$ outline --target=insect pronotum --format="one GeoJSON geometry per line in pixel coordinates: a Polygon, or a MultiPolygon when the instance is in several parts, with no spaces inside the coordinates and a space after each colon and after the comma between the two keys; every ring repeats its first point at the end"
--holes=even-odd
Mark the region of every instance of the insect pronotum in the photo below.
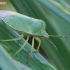
{"type": "Polygon", "coordinates": [[[27,36],[27,39],[20,49],[13,55],[15,55],[19,52],[24,48],[28,41],[30,36],[33,36],[32,42],[32,46],[29,59],[30,59],[33,49],[34,45],[34,39],[36,39],[39,43],[37,50],[38,51],[41,43],[40,39],[37,37],[44,37],[56,47],[53,43],[53,41],[52,43],[49,39],[48,40],[49,36],[54,37],[67,37],[65,36],[60,36],[54,35],[56,36],[52,35],[49,35],[45,30],[45,26],[46,26],[44,21],[43,21],[39,19],[32,18],[18,13],[4,10],[1,10],[0,13],[0,18],[4,23],[6,25],[10,27],[16,31],[21,33],[22,35],[18,38],[6,40],[0,40],[2,42],[8,41],[12,41],[19,40],[23,38],[23,36],[27,36]]]}

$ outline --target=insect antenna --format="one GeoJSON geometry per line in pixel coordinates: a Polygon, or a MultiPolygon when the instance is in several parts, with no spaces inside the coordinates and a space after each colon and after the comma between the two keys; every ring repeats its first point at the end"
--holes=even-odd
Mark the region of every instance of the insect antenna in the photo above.
{"type": "Polygon", "coordinates": [[[51,37],[57,37],[68,38],[67,36],[57,35],[48,35],[51,37]]]}
{"type": "MultiPolygon", "coordinates": [[[[57,37],[68,38],[67,36],[57,35],[48,35],[51,37],[57,37]]],[[[46,39],[57,49],[56,45],[50,40],[47,38],[46,39]]]]}
{"type": "Polygon", "coordinates": [[[47,41],[48,41],[57,49],[56,45],[50,40],[47,38],[46,37],[47,41]]]}

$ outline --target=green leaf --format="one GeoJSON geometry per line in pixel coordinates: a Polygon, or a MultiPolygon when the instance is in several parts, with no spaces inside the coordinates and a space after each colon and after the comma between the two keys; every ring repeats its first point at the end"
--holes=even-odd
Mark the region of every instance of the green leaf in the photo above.
{"type": "MultiPolygon", "coordinates": [[[[32,69],[34,69],[34,70],[45,70],[46,68],[47,70],[57,70],[46,60],[40,54],[35,52],[35,49],[31,57],[31,60],[28,62],[28,64],[26,64],[26,62],[29,56],[30,48],[32,47],[29,44],[26,45],[25,48],[21,51],[14,58],[16,60],[22,63],[27,65],[27,66],[31,67],[32,69]]],[[[6,39],[16,38],[16,37],[19,37],[19,35],[9,27],[3,24],[2,20],[0,20],[0,38],[2,41],[3,39],[6,40],[6,39]]],[[[12,51],[9,52],[9,53],[12,56],[12,54],[14,54],[21,46],[26,41],[24,39],[19,41],[15,41],[15,42],[1,42],[2,45],[4,46],[5,45],[9,49],[10,46],[12,48],[12,51]],[[3,45],[3,44],[5,44],[3,45]],[[9,45],[9,46],[8,46],[9,45]]]]}
{"type": "Polygon", "coordinates": [[[24,65],[23,65],[20,63],[12,59],[9,55],[5,50],[1,44],[0,45],[0,68],[3,70],[23,70],[21,69],[26,70],[26,69],[29,70],[33,70],[28,67],[24,65]],[[23,66],[23,67],[22,68],[22,66],[23,66]]]}
{"type": "MultiPolygon", "coordinates": [[[[43,48],[45,53],[47,54],[54,64],[58,69],[59,70],[69,70],[70,68],[70,61],[69,63],[70,55],[70,45],[69,41],[70,42],[69,38],[70,34],[69,32],[70,28],[69,23],[70,25],[70,16],[69,12],[70,13],[69,9],[65,8],[66,4],[64,4],[64,6],[61,4],[57,2],[60,2],[56,0],[34,0],[28,1],[30,0],[23,0],[25,1],[21,0],[22,1],[18,0],[17,4],[16,1],[17,0],[10,0],[13,5],[17,10],[19,12],[30,16],[44,20],[46,23],[46,30],[49,34],[56,35],[61,35],[68,36],[68,37],[67,39],[63,38],[50,38],[51,42],[52,40],[57,47],[58,49],[57,51],[56,48],[51,45],[52,44],[47,41],[48,40],[42,39],[42,48],[43,48]],[[59,6],[55,6],[58,4],[59,4],[59,6]],[[56,5],[54,4],[57,3],[56,5]],[[18,4],[19,2],[19,6],[18,4]],[[23,11],[22,9],[23,7],[23,11]]],[[[65,0],[62,1],[65,2],[65,0]]]]}

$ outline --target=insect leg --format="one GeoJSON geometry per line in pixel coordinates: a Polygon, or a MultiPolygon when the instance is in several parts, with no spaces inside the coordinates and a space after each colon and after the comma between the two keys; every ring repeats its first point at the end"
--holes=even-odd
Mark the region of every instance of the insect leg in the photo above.
{"type": "Polygon", "coordinates": [[[28,63],[31,57],[34,46],[34,36],[32,40],[32,45],[30,53],[30,57],[29,55],[27,62],[25,63],[28,63]]]}
{"type": "Polygon", "coordinates": [[[40,49],[41,42],[40,38],[36,37],[34,38],[39,42],[36,52],[39,52],[39,47],[40,49]]]}
{"type": "Polygon", "coordinates": [[[13,41],[20,40],[24,37],[23,36],[22,34],[20,37],[12,39],[4,40],[0,40],[0,42],[4,42],[13,41]]]}
{"type": "Polygon", "coordinates": [[[27,40],[25,42],[18,51],[17,51],[12,55],[14,56],[22,50],[28,42],[29,38],[29,36],[27,36],[27,40]]]}

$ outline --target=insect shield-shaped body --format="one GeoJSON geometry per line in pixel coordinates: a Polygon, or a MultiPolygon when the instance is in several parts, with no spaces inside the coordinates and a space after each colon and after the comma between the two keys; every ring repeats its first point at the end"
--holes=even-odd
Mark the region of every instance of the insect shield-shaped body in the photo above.
{"type": "Polygon", "coordinates": [[[9,11],[3,10],[1,10],[0,13],[0,18],[4,23],[6,25],[19,32],[23,35],[22,37],[13,39],[5,40],[0,40],[1,41],[3,42],[8,41],[12,41],[19,40],[23,38],[23,36],[27,36],[27,40],[25,42],[18,51],[15,51],[17,52],[13,55],[15,55],[24,48],[27,43],[29,39],[29,36],[33,36],[32,43],[32,47],[30,53],[30,55],[27,61],[28,62],[30,60],[32,53],[34,45],[34,39],[36,39],[39,43],[37,50],[38,51],[41,43],[40,39],[37,37],[44,37],[49,38],[49,36],[47,32],[45,30],[45,26],[46,26],[44,21],[32,18],[26,16],[21,14],[9,11]]]}
{"type": "MultiPolygon", "coordinates": [[[[55,44],[48,39],[46,38],[49,38],[49,36],[56,37],[67,37],[65,36],[60,36],[54,35],[56,36],[52,35],[48,35],[48,34],[45,30],[45,26],[46,26],[44,21],[37,19],[36,19],[29,17],[26,16],[21,14],[9,11],[1,10],[0,13],[0,19],[5,23],[3,24],[7,25],[13,29],[21,33],[22,35],[27,36],[27,40],[25,42],[21,47],[14,55],[15,55],[24,48],[24,47],[27,43],[29,39],[29,36],[33,36],[32,42],[32,46],[29,59],[28,58],[28,62],[30,58],[33,50],[34,44],[34,37],[39,43],[37,50],[38,51],[41,43],[40,39],[37,37],[45,37],[51,44],[54,44],[52,45],[56,48],[55,44]]],[[[13,41],[22,39],[23,37],[19,38],[18,38],[7,40],[0,40],[1,41],[3,42],[8,41],[13,41]]]]}
{"type": "Polygon", "coordinates": [[[5,24],[9,26],[15,30],[20,32],[24,34],[24,35],[37,36],[37,37],[39,36],[43,37],[41,36],[48,38],[49,38],[49,36],[47,32],[45,30],[45,26],[46,26],[44,21],[32,18],[21,14],[9,11],[2,10],[1,12],[0,10],[0,17],[4,22],[5,24]]]}

